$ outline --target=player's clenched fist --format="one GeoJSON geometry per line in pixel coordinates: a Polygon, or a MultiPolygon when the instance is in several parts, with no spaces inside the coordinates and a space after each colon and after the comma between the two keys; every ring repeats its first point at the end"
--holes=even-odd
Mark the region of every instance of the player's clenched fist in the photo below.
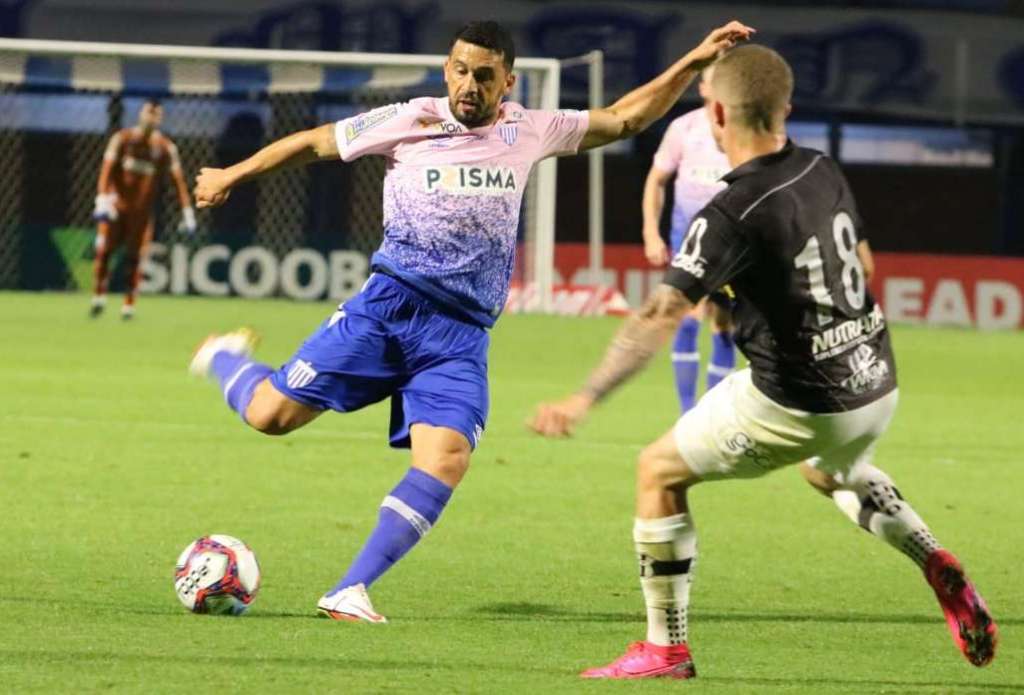
{"type": "Polygon", "coordinates": [[[540,435],[554,438],[571,436],[576,425],[582,421],[588,412],[592,404],[592,400],[581,394],[575,394],[557,402],[540,404],[533,415],[526,423],[529,428],[540,435]]]}
{"type": "Polygon", "coordinates": [[[197,177],[194,193],[197,208],[215,207],[224,203],[230,194],[231,182],[226,170],[222,169],[204,167],[200,169],[200,173],[197,177]]]}

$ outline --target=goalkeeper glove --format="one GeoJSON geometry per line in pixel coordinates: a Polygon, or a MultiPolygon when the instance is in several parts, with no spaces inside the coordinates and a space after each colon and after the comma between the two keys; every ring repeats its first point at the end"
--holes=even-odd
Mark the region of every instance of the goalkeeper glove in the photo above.
{"type": "Polygon", "coordinates": [[[182,209],[182,217],[178,227],[178,231],[187,233],[191,235],[195,233],[197,226],[195,211],[193,207],[188,206],[183,208],[182,209]]]}
{"type": "Polygon", "coordinates": [[[118,213],[116,205],[117,199],[117,193],[112,193],[98,194],[95,199],[95,204],[93,214],[93,220],[112,222],[118,220],[118,213]]]}

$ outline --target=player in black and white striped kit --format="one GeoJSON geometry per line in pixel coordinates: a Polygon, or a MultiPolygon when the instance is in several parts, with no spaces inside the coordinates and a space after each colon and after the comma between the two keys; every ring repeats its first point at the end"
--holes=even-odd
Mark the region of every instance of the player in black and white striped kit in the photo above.
{"type": "Polygon", "coordinates": [[[860,221],[852,194],[838,166],[822,153],[794,146],[783,134],[793,85],[791,69],[777,53],[760,45],[733,49],[715,63],[712,85],[712,130],[734,169],[723,178],[729,185],[697,215],[663,283],[642,308],[623,325],[583,389],[560,402],[541,406],[531,423],[536,432],[550,436],[568,435],[594,404],[644,366],[695,303],[727,285],[735,297],[736,342],[751,366],[728,376],[639,457],[634,537],[648,617],[647,637],[610,664],[583,672],[589,678],[694,677],[695,671],[687,643],[687,607],[696,553],[696,530],[687,499],[688,489],[704,480],[757,476],[798,463],[807,481],[832,499],[850,519],[910,557],[923,571],[943,609],[955,643],[970,662],[980,667],[993,659],[997,637],[995,622],[955,556],[942,547],[886,474],[872,464],[874,446],[894,415],[898,395],[895,363],[884,316],[868,290],[857,248],[860,221]]]}

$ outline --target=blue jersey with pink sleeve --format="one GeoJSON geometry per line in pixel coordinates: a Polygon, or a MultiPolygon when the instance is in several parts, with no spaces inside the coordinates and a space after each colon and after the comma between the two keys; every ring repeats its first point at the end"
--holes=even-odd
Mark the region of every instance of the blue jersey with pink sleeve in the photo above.
{"type": "Polygon", "coordinates": [[[588,125],[588,114],[581,111],[537,111],[509,101],[501,104],[497,120],[491,125],[470,129],[455,119],[445,98],[421,98],[386,106],[337,122],[335,132],[340,157],[347,162],[365,155],[379,155],[388,159],[383,194],[384,241],[371,260],[372,269],[398,278],[441,304],[485,326],[492,326],[505,304],[513,268],[522,197],[533,165],[548,156],[576,153],[588,125]]]}

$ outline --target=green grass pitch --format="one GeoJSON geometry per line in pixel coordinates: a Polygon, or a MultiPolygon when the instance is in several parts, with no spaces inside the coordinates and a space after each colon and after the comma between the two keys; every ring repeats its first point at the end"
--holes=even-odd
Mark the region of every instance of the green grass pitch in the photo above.
{"type": "Polygon", "coordinates": [[[900,410],[876,457],[937,534],[965,562],[1002,626],[1001,651],[989,669],[975,670],[954,650],[932,594],[909,561],[851,524],[788,469],[757,481],[715,483],[697,488],[690,499],[700,534],[699,563],[692,595],[690,631],[699,677],[694,682],[586,683],[576,678],[580,668],[605,662],[643,634],[642,603],[630,541],[633,461],[641,446],[671,425],[676,407],[666,358],[608,402],[571,441],[547,442],[528,435],[522,424],[535,401],[561,395],[578,384],[602,351],[616,321],[507,316],[492,333],[490,425],[468,476],[435,531],[372,590],[376,607],[393,621],[384,626],[342,624],[313,617],[315,601],[337,579],[375,521],[377,505],[407,466],[407,454],[386,448],[387,405],[346,416],[329,414],[288,438],[268,438],[246,429],[223,404],[215,386],[187,378],[185,365],[196,340],[212,331],[249,323],[266,335],[258,356],[277,365],[332,310],[327,304],[143,297],[136,322],[120,323],[115,302],[100,320],[88,321],[84,295],[0,294],[0,529],[4,558],[0,579],[0,692],[322,692],[515,693],[660,692],[681,686],[694,693],[1024,693],[1024,601],[1021,596],[1021,549],[1024,545],[1024,427],[1024,335],[899,328],[894,335],[901,385],[900,410]],[[264,584],[250,614],[238,619],[190,615],[179,606],[172,589],[173,560],[193,537],[214,532],[234,534],[252,544],[262,564],[264,584]]]}

